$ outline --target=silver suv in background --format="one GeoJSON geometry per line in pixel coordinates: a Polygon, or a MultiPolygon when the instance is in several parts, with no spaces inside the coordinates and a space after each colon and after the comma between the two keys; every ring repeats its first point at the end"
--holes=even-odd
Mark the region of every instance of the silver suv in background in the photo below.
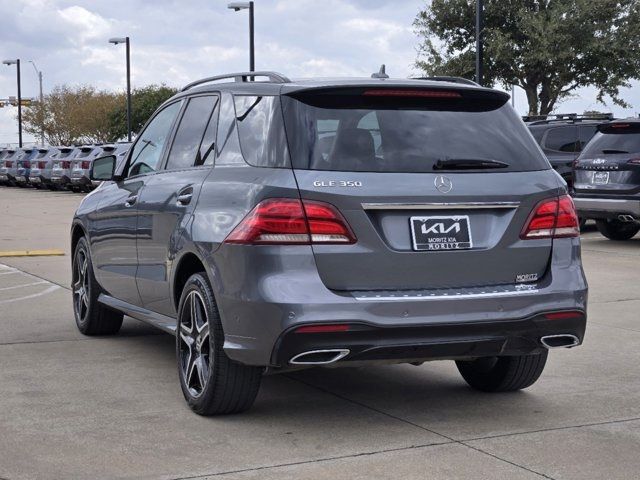
{"type": "Polygon", "coordinates": [[[574,200],[580,216],[595,219],[598,230],[606,237],[613,240],[627,240],[635,236],[640,230],[640,118],[630,118],[618,120],[599,126],[597,134],[580,155],[575,164],[575,187],[574,200]]]}
{"type": "Polygon", "coordinates": [[[98,145],[91,149],[88,147],[83,147],[80,152],[72,162],[71,182],[72,188],[76,188],[85,191],[90,191],[98,185],[92,182],[90,178],[90,170],[94,160],[106,155],[114,155],[120,162],[128,150],[130,145],[128,142],[120,142],[114,144],[98,145]]]}
{"type": "Polygon", "coordinates": [[[459,82],[365,78],[294,81],[274,72],[246,72],[209,78],[190,84],[160,107],[144,127],[120,166],[113,155],[94,160],[90,177],[105,184],[82,200],[71,225],[72,297],[77,328],[86,335],[114,334],[120,329],[124,313],[175,335],[177,367],[183,396],[194,411],[204,415],[240,412],[252,406],[263,375],[317,366],[370,366],[382,363],[422,363],[429,360],[454,360],[464,380],[473,388],[490,393],[529,388],[542,374],[549,349],[581,345],[586,327],[587,287],[581,264],[578,219],[565,184],[553,170],[503,92],[459,82]]]}
{"type": "Polygon", "coordinates": [[[58,155],[59,151],[57,147],[43,147],[38,149],[38,153],[32,162],[29,180],[31,184],[39,188],[49,188],[50,186],[51,171],[53,164],[53,159],[58,155]]]}
{"type": "Polygon", "coordinates": [[[59,147],[60,152],[53,160],[51,172],[50,182],[54,188],[63,189],[68,187],[71,177],[71,160],[75,155],[78,149],[77,147],[59,147]]]}

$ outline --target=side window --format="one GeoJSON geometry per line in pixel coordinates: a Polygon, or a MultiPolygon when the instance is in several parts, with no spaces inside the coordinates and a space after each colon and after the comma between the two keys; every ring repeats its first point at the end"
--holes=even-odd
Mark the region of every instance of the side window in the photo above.
{"type": "Polygon", "coordinates": [[[200,165],[213,165],[215,156],[216,136],[217,133],[218,119],[219,102],[217,102],[212,113],[205,131],[203,139],[200,148],[198,160],[200,165]]]}
{"type": "Polygon", "coordinates": [[[277,96],[234,96],[237,122],[241,148],[245,161],[251,165],[261,167],[285,167],[289,165],[287,146],[279,100],[277,96]]]}
{"type": "Polygon", "coordinates": [[[572,126],[565,127],[561,127],[550,129],[547,134],[545,141],[545,148],[556,151],[565,152],[575,152],[577,144],[577,128],[572,126]]]}
{"type": "Polygon", "coordinates": [[[171,130],[171,128],[180,108],[181,102],[176,102],[164,108],[160,113],[159,112],[140,135],[133,148],[130,161],[128,176],[149,173],[156,170],[160,161],[163,149],[171,130]]]}
{"type": "Polygon", "coordinates": [[[597,132],[597,127],[594,125],[585,125],[579,127],[579,145],[578,151],[581,151],[597,132]]]}
{"type": "Polygon", "coordinates": [[[203,96],[191,98],[189,101],[177,129],[169,154],[166,169],[182,169],[202,164],[200,150],[201,145],[204,133],[210,119],[217,100],[217,96],[203,96]]]}

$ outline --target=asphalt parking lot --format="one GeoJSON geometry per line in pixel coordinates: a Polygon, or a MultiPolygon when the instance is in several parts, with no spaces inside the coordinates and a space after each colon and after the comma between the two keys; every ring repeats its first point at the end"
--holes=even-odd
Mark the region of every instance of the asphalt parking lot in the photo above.
{"type": "Polygon", "coordinates": [[[590,286],[589,321],[585,343],[580,349],[553,351],[541,380],[527,391],[497,395],[484,394],[468,389],[452,362],[432,362],[418,367],[406,365],[356,369],[318,370],[265,378],[254,408],[246,414],[205,419],[192,413],[182,399],[175,366],[173,337],[128,319],[118,337],[88,339],[77,332],[73,319],[70,294],[69,224],[82,195],[0,187],[0,251],[35,249],[63,249],[65,256],[0,257],[0,479],[138,478],[169,479],[199,478],[250,479],[326,478],[337,479],[537,479],[631,479],[640,477],[640,237],[621,244],[607,240],[594,231],[583,235],[583,259],[590,286]]]}

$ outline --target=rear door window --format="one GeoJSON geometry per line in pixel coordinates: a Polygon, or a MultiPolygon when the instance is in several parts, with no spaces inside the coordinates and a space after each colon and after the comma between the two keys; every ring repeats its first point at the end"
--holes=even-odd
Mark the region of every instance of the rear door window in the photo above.
{"type": "Polygon", "coordinates": [[[457,92],[451,92],[452,100],[446,96],[433,98],[389,97],[376,98],[350,91],[346,93],[330,93],[298,92],[282,98],[286,129],[294,168],[317,170],[387,172],[433,172],[438,160],[492,160],[508,164],[507,168],[484,170],[494,172],[542,170],[549,168],[549,164],[520,118],[501,96],[465,92],[457,97],[457,92]]]}
{"type": "Polygon", "coordinates": [[[562,127],[558,127],[548,130],[545,140],[545,148],[550,150],[562,152],[574,152],[578,150],[577,147],[578,136],[577,127],[573,126],[564,126],[562,127]]]}
{"type": "Polygon", "coordinates": [[[190,99],[187,105],[176,132],[168,157],[166,169],[182,169],[192,167],[197,164],[201,164],[200,157],[200,149],[204,133],[207,126],[212,115],[213,110],[217,102],[217,96],[198,96],[190,99]]]}

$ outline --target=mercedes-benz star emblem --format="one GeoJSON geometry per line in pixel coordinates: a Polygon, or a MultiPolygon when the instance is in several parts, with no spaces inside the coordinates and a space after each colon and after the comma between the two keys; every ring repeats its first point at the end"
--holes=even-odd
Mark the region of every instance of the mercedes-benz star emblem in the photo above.
{"type": "Polygon", "coordinates": [[[448,193],[452,190],[453,186],[452,181],[447,177],[439,175],[434,179],[434,184],[437,190],[442,193],[448,193]]]}

